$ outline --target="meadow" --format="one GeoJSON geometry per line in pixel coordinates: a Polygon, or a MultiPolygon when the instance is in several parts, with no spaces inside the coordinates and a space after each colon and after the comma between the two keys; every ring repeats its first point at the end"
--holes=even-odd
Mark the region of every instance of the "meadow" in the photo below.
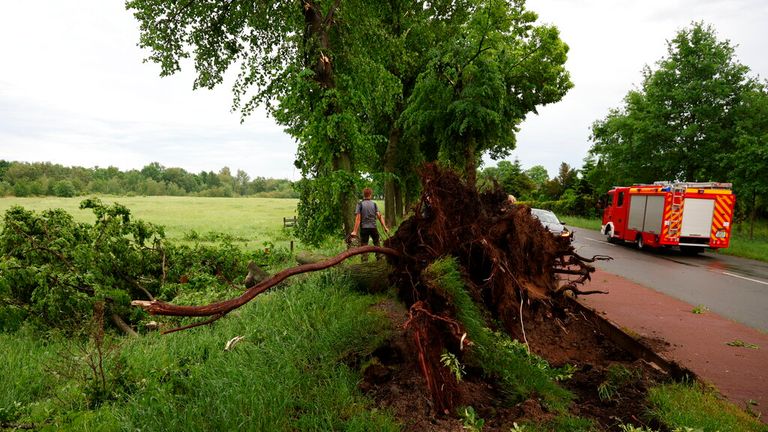
{"type": "MultiPolygon", "coordinates": [[[[14,332],[0,333],[0,429],[29,429],[49,431],[204,431],[234,430],[253,431],[396,431],[404,428],[388,409],[383,409],[359,390],[363,365],[374,360],[371,353],[398,329],[375,307],[388,296],[359,293],[344,272],[330,270],[295,279],[257,298],[212,325],[165,336],[145,330],[139,338],[128,338],[108,331],[102,338],[92,325],[84,325],[84,336],[75,337],[26,325],[14,332]],[[224,346],[237,335],[243,339],[229,351],[224,346]]],[[[296,200],[256,198],[122,197],[103,199],[128,206],[136,218],[164,225],[170,239],[189,242],[189,231],[202,233],[222,232],[241,239],[244,246],[257,248],[262,242],[286,242],[292,237],[282,226],[282,217],[293,216],[296,200]]],[[[659,386],[648,406],[656,411],[655,418],[671,427],[685,423],[709,430],[706,421],[716,421],[720,430],[751,431],[756,424],[741,411],[726,415],[721,400],[705,396],[693,386],[659,386]],[[682,421],[672,418],[681,413],[690,413],[682,421]],[[697,394],[694,402],[686,395],[697,394]]],[[[65,209],[84,222],[93,222],[91,213],[78,209],[79,198],[0,199],[0,212],[16,204],[38,211],[52,207],[65,209]]],[[[527,424],[516,430],[566,430],[559,427],[527,424]]],[[[567,430],[596,431],[589,420],[567,430]]],[[[333,241],[325,250],[341,249],[333,241]]]]}
{"type": "MultiPolygon", "coordinates": [[[[104,203],[117,202],[129,208],[132,215],[136,218],[164,226],[167,238],[174,240],[182,240],[193,231],[202,235],[211,232],[227,234],[246,243],[257,244],[263,241],[289,241],[289,236],[282,231],[283,219],[295,216],[297,199],[263,198],[249,197],[235,198],[150,196],[136,197],[99,196],[104,203]]],[[[79,210],[79,204],[85,197],[62,198],[56,197],[31,197],[27,198],[5,197],[0,199],[0,214],[4,214],[7,209],[15,205],[19,205],[27,209],[37,211],[54,208],[61,208],[74,216],[80,222],[93,222],[93,214],[88,210],[79,210]]]]}

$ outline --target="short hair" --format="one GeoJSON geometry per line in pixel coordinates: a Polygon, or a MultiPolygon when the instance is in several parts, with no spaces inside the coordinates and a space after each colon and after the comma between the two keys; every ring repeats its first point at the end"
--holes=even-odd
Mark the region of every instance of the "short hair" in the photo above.
{"type": "Polygon", "coordinates": [[[363,197],[366,198],[371,198],[373,194],[373,190],[371,188],[367,187],[363,189],[363,197]]]}

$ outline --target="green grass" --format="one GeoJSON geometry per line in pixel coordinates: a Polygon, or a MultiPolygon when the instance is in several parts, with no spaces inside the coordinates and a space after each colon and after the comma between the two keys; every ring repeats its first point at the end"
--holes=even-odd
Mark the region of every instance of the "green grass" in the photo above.
{"type": "Polygon", "coordinates": [[[62,379],[66,368],[54,360],[66,341],[51,344],[22,335],[0,335],[0,344],[16,348],[0,351],[0,370],[4,378],[0,387],[0,413],[6,412],[4,420],[16,423],[32,423],[53,430],[123,430],[208,431],[231,430],[257,431],[398,430],[399,426],[387,412],[376,410],[374,404],[356,389],[361,374],[354,365],[356,359],[366,356],[387,337],[390,329],[381,315],[372,312],[370,307],[379,298],[354,293],[345,278],[331,271],[306,278],[286,289],[269,293],[212,326],[165,336],[153,334],[138,339],[122,341],[118,352],[119,360],[106,363],[108,370],[120,367],[119,378],[112,385],[113,397],[100,406],[90,408],[84,397],[88,381],[81,379],[62,379]],[[234,336],[246,336],[233,350],[224,351],[225,343],[234,336]]]}
{"type": "MultiPolygon", "coordinates": [[[[99,198],[106,203],[118,202],[129,208],[133,217],[156,224],[165,226],[167,238],[182,241],[186,235],[193,231],[205,238],[205,234],[212,232],[219,232],[241,240],[237,244],[249,249],[261,248],[267,240],[279,246],[287,248],[292,237],[291,232],[283,229],[283,217],[295,216],[297,199],[263,198],[248,197],[244,198],[174,197],[125,197],[103,196],[99,198]]],[[[79,204],[85,197],[64,198],[52,197],[42,197],[24,198],[6,197],[0,199],[0,214],[4,214],[7,209],[14,205],[20,205],[30,210],[40,211],[53,208],[62,208],[74,216],[77,221],[92,223],[95,219],[90,210],[79,210],[79,204]]]]}
{"type": "Polygon", "coordinates": [[[565,225],[567,225],[594,230],[600,230],[601,226],[601,220],[596,218],[588,218],[576,216],[560,216],[561,220],[565,221],[565,225]]]}
{"type": "Polygon", "coordinates": [[[712,392],[697,384],[675,383],[652,388],[649,393],[650,409],[650,416],[672,429],[679,428],[688,428],[710,432],[720,431],[739,432],[768,432],[768,425],[760,423],[760,421],[734,406],[720,399],[712,392]]]}
{"type": "Polygon", "coordinates": [[[732,237],[729,248],[719,250],[720,253],[764,261],[768,261],[768,220],[758,220],[755,224],[752,240],[749,237],[750,226],[748,221],[740,223],[734,225],[732,232],[732,237]]]}

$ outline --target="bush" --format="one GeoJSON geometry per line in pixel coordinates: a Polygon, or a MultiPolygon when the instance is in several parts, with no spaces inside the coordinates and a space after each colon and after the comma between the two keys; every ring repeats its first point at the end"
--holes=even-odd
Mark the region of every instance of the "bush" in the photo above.
{"type": "Polygon", "coordinates": [[[60,180],[53,185],[52,190],[54,195],[60,197],[72,197],[76,195],[75,185],[69,180],[60,180]]]}

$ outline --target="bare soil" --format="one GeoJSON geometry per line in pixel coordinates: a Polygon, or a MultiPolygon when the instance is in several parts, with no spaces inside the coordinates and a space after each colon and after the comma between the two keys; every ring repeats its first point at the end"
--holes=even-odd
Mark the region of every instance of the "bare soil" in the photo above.
{"type": "MultiPolygon", "coordinates": [[[[576,396],[569,410],[572,415],[593,420],[602,431],[617,431],[620,424],[631,424],[652,427],[656,430],[664,430],[661,426],[647,421],[645,402],[646,393],[652,385],[669,379],[666,375],[616,347],[601,334],[586,317],[571,315],[563,327],[551,320],[542,320],[535,325],[531,324],[527,335],[532,351],[548,360],[553,366],[574,365],[578,368],[572,379],[560,383],[576,396]],[[601,400],[597,388],[607,380],[607,370],[610,365],[620,365],[637,373],[637,378],[619,388],[615,397],[610,400],[601,400]]],[[[386,315],[396,330],[394,337],[377,350],[363,368],[364,378],[359,387],[376,401],[378,406],[391,410],[407,431],[464,431],[462,421],[457,413],[446,415],[436,414],[424,377],[420,372],[417,355],[413,348],[412,336],[401,326],[408,318],[408,311],[402,303],[392,300],[385,300],[374,307],[386,315]]],[[[507,407],[494,382],[484,380],[479,371],[469,370],[467,376],[458,386],[459,398],[457,407],[471,406],[485,422],[484,431],[509,431],[515,423],[544,423],[556,417],[534,398],[507,407]]]]}
{"type": "Polygon", "coordinates": [[[484,379],[481,371],[470,370],[459,382],[440,362],[441,352],[457,352],[463,328],[456,318],[456,307],[447,293],[434,285],[422,271],[442,256],[454,257],[460,267],[467,291],[491,322],[497,323],[513,338],[528,343],[532,351],[557,368],[569,364],[577,367],[573,377],[562,384],[576,396],[569,409],[572,414],[593,420],[601,430],[618,430],[618,424],[645,425],[645,395],[650,384],[665,378],[661,373],[613,345],[583,313],[569,310],[565,296],[590,293],[581,289],[594,270],[591,259],[578,256],[567,238],[555,237],[532,216],[529,207],[508,202],[506,194],[498,188],[478,194],[474,186],[465,184],[456,174],[433,165],[427,165],[421,170],[423,193],[412,217],[402,223],[396,234],[385,242],[385,246],[398,251],[400,256],[387,258],[394,269],[389,280],[397,288],[401,303],[391,300],[378,305],[390,319],[397,332],[364,366],[364,380],[359,386],[382,406],[392,410],[409,431],[460,431],[464,427],[456,412],[470,405],[484,422],[484,431],[509,431],[515,423],[544,423],[556,417],[534,397],[513,405],[506,403],[496,382],[484,379]],[[616,365],[632,372],[632,378],[612,389],[610,397],[601,399],[598,388],[608,380],[608,371],[616,365]]]}

